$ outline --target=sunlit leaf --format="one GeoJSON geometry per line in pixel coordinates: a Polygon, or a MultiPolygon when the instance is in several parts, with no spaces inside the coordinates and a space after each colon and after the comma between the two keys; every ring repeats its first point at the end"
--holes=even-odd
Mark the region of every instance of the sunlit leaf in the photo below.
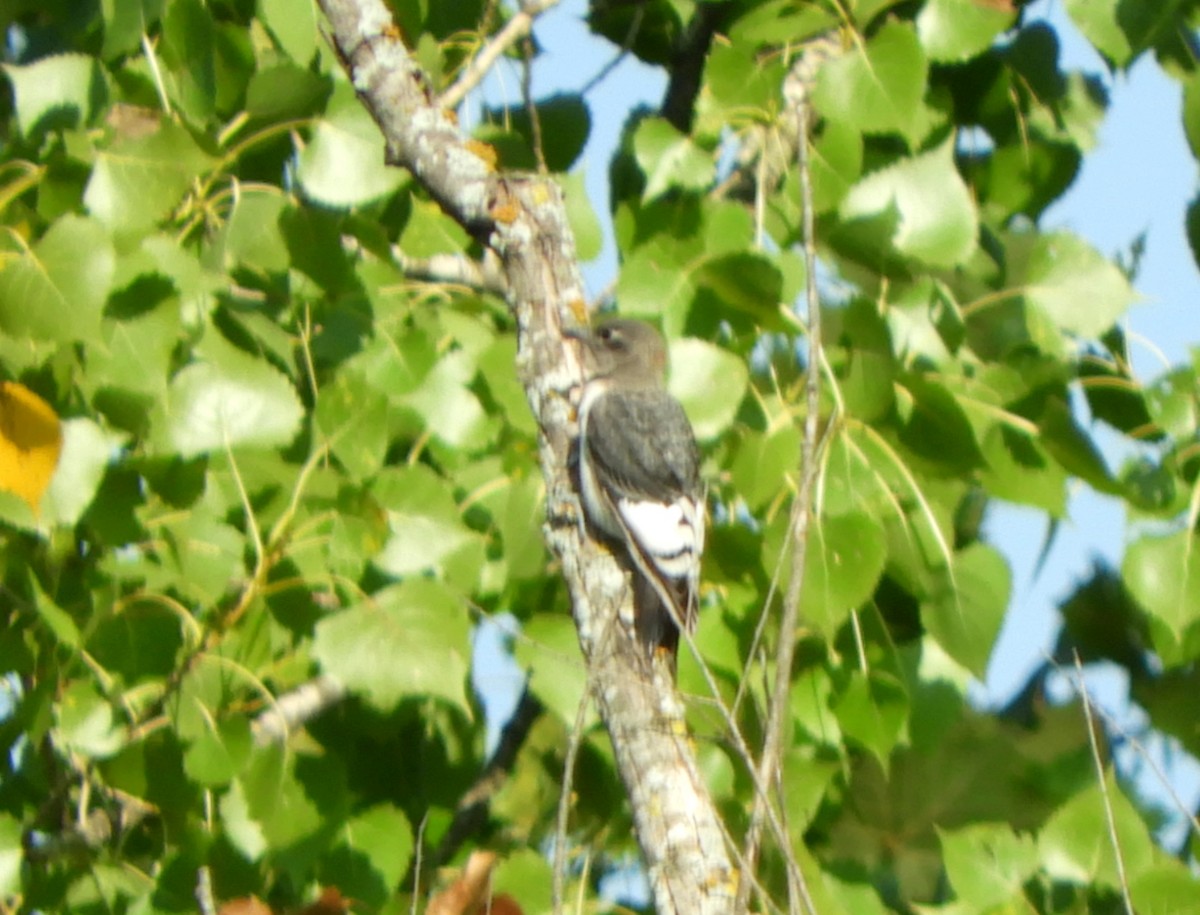
{"type": "Polygon", "coordinates": [[[4,64],[2,68],[12,87],[15,104],[15,111],[20,132],[27,137],[41,130],[74,126],[87,126],[106,101],[107,89],[102,68],[94,58],[83,54],[61,54],[44,57],[27,65],[4,64]]]}
{"type": "Polygon", "coordinates": [[[922,603],[922,620],[929,632],[949,655],[982,679],[1009,602],[1011,587],[1011,573],[1005,559],[992,547],[976,543],[955,554],[950,574],[946,576],[944,586],[928,600],[922,603]]]}
{"type": "Polygon", "coordinates": [[[318,623],[312,653],[324,671],[379,709],[390,710],[406,697],[429,695],[466,708],[465,686],[469,653],[466,603],[446,587],[428,579],[413,578],[377,593],[357,605],[325,619],[318,623]]]}

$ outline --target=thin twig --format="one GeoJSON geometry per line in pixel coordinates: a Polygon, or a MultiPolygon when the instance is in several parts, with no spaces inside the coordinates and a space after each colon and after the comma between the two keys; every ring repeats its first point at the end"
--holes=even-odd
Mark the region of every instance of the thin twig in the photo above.
{"type": "Polygon", "coordinates": [[[618,53],[607,63],[578,91],[581,96],[585,96],[605,79],[628,55],[642,23],[644,12],[644,4],[639,3],[632,16],[629,28],[618,53]]]}
{"type": "Polygon", "coordinates": [[[558,4],[561,0],[534,0],[522,8],[480,51],[469,63],[455,83],[440,96],[438,103],[443,108],[454,109],[486,76],[498,58],[516,43],[529,34],[537,16],[558,4]]]}
{"type": "Polygon", "coordinates": [[[1097,724],[1092,713],[1092,704],[1083,677],[1083,667],[1078,651],[1074,651],[1074,661],[1078,683],[1078,689],[1084,711],[1092,757],[1096,767],[1099,787],[1106,817],[1106,821],[1125,908],[1127,915],[1136,915],[1129,888],[1128,877],[1118,835],[1115,817],[1106,779],[1104,762],[1102,758],[1096,733],[1097,724]]]}
{"type": "Polygon", "coordinates": [[[561,915],[565,885],[567,831],[574,771],[579,749],[581,745],[586,713],[590,700],[590,690],[586,687],[580,700],[570,737],[564,762],[563,775],[558,807],[554,847],[552,902],[554,915],[561,915]]]}
{"type": "Polygon", "coordinates": [[[527,35],[521,40],[522,68],[522,100],[530,120],[531,134],[530,138],[538,172],[542,174],[548,174],[549,170],[546,162],[543,144],[542,126],[537,108],[533,98],[532,88],[533,56],[534,49],[532,39],[527,35]]]}
{"type": "Polygon", "coordinates": [[[459,801],[452,820],[432,857],[432,865],[436,867],[444,865],[452,859],[467,840],[486,824],[491,800],[506,782],[534,723],[543,710],[542,703],[525,687],[516,707],[502,731],[496,747],[480,775],[459,801]]]}
{"type": "MultiPolygon", "coordinates": [[[[816,255],[811,178],[808,154],[809,115],[807,89],[814,76],[802,55],[784,87],[797,115],[798,168],[801,190],[804,253],[806,266],[806,321],[808,329],[808,357],[806,371],[806,405],[799,488],[794,501],[792,516],[793,545],[791,576],[784,599],[777,646],[775,681],[770,701],[762,755],[758,771],[760,781],[775,784],[782,810],[784,788],[782,783],[783,725],[789,697],[810,524],[820,436],[821,358],[822,351],[820,306],[816,281],[816,255]]],[[[760,847],[763,816],[768,813],[768,799],[756,794],[746,841],[746,859],[752,869],[757,859],[760,847]]],[[[796,900],[802,901],[807,912],[816,915],[816,910],[799,867],[788,869],[789,887],[789,911],[796,911],[796,900]]],[[[739,889],[734,912],[746,912],[749,900],[749,885],[744,883],[739,889]]],[[[785,845],[780,852],[791,857],[791,849],[785,845]]]]}
{"type": "Polygon", "coordinates": [[[408,279],[434,283],[462,286],[503,296],[507,293],[508,286],[502,267],[494,253],[488,250],[479,261],[452,254],[436,254],[426,258],[417,258],[406,255],[397,246],[393,246],[391,253],[396,264],[408,279]]]}

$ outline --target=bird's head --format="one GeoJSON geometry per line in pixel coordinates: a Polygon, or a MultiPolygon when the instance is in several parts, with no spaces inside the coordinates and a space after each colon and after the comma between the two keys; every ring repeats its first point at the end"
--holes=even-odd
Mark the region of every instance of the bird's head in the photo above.
{"type": "Polygon", "coordinates": [[[566,335],[580,342],[584,370],[589,379],[609,379],[628,386],[661,385],[665,376],[666,364],[666,349],[662,337],[652,325],[636,320],[624,318],[613,318],[601,322],[589,331],[580,332],[568,331],[566,335]]]}

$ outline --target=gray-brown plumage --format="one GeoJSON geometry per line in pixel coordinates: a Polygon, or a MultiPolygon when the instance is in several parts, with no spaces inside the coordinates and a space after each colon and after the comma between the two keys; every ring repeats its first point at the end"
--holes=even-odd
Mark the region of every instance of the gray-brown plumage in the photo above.
{"type": "Polygon", "coordinates": [[[603,533],[624,546],[639,576],[635,605],[637,629],[648,647],[664,647],[674,655],[679,637],[678,625],[694,628],[699,580],[699,564],[705,537],[704,491],[699,476],[699,459],[693,431],[681,406],[665,389],[666,352],[662,338],[651,325],[628,319],[609,319],[587,334],[569,334],[580,342],[585,382],[579,410],[579,471],[582,500],[588,520],[603,533]]]}

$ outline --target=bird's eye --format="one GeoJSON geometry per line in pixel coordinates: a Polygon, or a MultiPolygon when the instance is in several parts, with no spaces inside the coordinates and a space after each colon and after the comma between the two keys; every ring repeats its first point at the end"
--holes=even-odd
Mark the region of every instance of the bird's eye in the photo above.
{"type": "Polygon", "coordinates": [[[600,328],[597,332],[598,337],[602,340],[607,342],[613,340],[616,335],[613,328],[605,326],[600,328]]]}

